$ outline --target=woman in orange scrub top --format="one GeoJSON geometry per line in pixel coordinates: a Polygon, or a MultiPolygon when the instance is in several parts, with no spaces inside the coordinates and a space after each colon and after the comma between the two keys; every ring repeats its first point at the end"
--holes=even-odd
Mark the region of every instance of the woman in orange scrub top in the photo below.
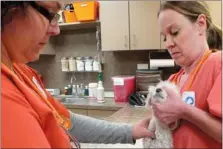
{"type": "Polygon", "coordinates": [[[58,35],[60,31],[57,22],[59,18],[57,13],[61,7],[60,2],[32,1],[1,1],[1,80],[2,84],[1,93],[1,148],[64,148],[79,147],[78,141],[85,143],[134,143],[136,139],[153,136],[147,129],[149,122],[148,118],[133,126],[125,124],[117,124],[95,119],[85,116],[75,114],[69,111],[56,100],[45,90],[40,78],[35,71],[26,65],[26,63],[37,60],[41,51],[52,35],[58,35]]]}
{"type": "Polygon", "coordinates": [[[221,84],[222,80],[222,60],[221,58],[222,52],[220,51],[222,47],[222,31],[216,26],[212,22],[209,10],[206,3],[201,1],[168,1],[161,3],[161,8],[158,17],[158,22],[163,40],[170,54],[178,66],[181,66],[181,70],[177,73],[172,75],[169,79],[180,87],[181,97],[173,93],[170,89],[166,88],[169,95],[168,100],[162,104],[158,104],[152,105],[155,111],[155,115],[162,121],[167,124],[170,124],[179,119],[180,119],[180,126],[173,131],[174,145],[175,148],[222,148],[222,112],[221,108],[222,100],[222,88],[221,84]]]}

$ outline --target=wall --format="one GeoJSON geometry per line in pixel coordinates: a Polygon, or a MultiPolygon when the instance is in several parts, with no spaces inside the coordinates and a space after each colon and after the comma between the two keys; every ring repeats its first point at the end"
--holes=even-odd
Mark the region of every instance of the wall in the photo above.
{"type": "MultiPolygon", "coordinates": [[[[28,64],[32,67],[38,71],[43,77],[46,88],[58,88],[63,89],[63,87],[69,84],[71,76],[75,75],[77,79],[75,83],[82,83],[87,84],[90,82],[97,82],[97,73],[92,73],[88,72],[84,73],[77,72],[79,73],[61,72],[61,65],[60,61],[61,57],[65,57],[74,56],[74,57],[81,56],[96,56],[96,38],[95,29],[85,29],[84,31],[80,30],[65,32],[62,33],[58,36],[51,38],[51,39],[47,48],[55,48],[56,54],[55,56],[49,56],[41,55],[39,60],[35,62],[28,64]]],[[[105,90],[110,91],[112,90],[112,86],[111,77],[117,75],[135,75],[136,68],[138,63],[148,63],[149,51],[118,51],[116,52],[103,52],[105,59],[105,61],[103,73],[103,77],[105,90]]],[[[165,69],[165,76],[168,77],[172,69],[165,69]]]]}

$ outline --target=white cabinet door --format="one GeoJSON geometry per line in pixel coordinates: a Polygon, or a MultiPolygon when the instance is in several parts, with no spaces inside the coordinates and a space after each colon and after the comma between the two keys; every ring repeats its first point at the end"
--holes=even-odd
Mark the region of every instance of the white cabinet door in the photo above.
{"type": "Polygon", "coordinates": [[[129,5],[130,27],[130,49],[133,50],[140,50],[147,49],[145,50],[152,49],[160,49],[160,35],[158,25],[158,21],[157,14],[159,10],[160,6],[160,1],[129,1],[129,5]]]}
{"type": "Polygon", "coordinates": [[[221,1],[206,1],[210,9],[211,17],[212,17],[212,21],[214,24],[219,26],[220,27],[221,27],[221,23],[222,15],[221,1]]]}
{"type": "Polygon", "coordinates": [[[100,12],[101,32],[101,43],[102,51],[110,51],[125,50],[129,50],[129,25],[128,6],[129,1],[100,1],[100,12]]]}
{"type": "Polygon", "coordinates": [[[100,12],[101,32],[101,43],[102,51],[110,51],[125,50],[129,50],[129,28],[128,5],[128,1],[100,1],[100,12]]]}

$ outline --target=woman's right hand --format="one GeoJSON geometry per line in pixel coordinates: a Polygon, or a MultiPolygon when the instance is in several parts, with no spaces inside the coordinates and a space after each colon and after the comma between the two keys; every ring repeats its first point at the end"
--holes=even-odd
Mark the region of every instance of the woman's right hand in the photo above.
{"type": "Polygon", "coordinates": [[[186,110],[188,105],[180,98],[182,97],[170,89],[166,87],[167,88],[162,88],[167,92],[168,96],[168,99],[165,101],[161,103],[156,103],[152,104],[153,112],[154,110],[154,115],[164,123],[168,125],[172,123],[177,121],[178,119],[182,119],[184,116],[185,110],[185,108],[186,110]]]}

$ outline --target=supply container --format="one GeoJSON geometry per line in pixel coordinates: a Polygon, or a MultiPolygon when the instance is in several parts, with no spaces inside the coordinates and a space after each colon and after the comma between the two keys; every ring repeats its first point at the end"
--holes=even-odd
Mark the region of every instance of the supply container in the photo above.
{"type": "Polygon", "coordinates": [[[67,58],[66,57],[62,57],[61,60],[61,65],[62,71],[69,71],[69,63],[67,58]]]}
{"type": "Polygon", "coordinates": [[[128,96],[131,94],[135,92],[135,76],[116,76],[112,77],[113,84],[114,98],[115,102],[128,102],[128,96]]]}
{"type": "Polygon", "coordinates": [[[69,61],[69,71],[76,71],[76,62],[75,58],[71,57],[70,57],[68,61],[69,61]]]}
{"type": "Polygon", "coordinates": [[[93,71],[99,71],[99,66],[100,68],[99,64],[100,66],[100,62],[95,58],[93,62],[93,71]]]}
{"type": "Polygon", "coordinates": [[[97,85],[98,87],[97,83],[89,83],[89,98],[92,99],[96,99],[97,97],[97,85]]]}
{"type": "Polygon", "coordinates": [[[77,57],[76,59],[77,71],[84,71],[85,70],[84,67],[85,63],[84,65],[84,58],[82,57],[77,57]]]}
{"type": "Polygon", "coordinates": [[[92,71],[93,69],[93,58],[91,57],[86,57],[84,58],[85,60],[85,71],[92,71]]]}
{"type": "Polygon", "coordinates": [[[78,2],[74,2],[72,3],[74,7],[75,12],[77,20],[81,22],[82,21],[93,21],[97,20],[99,12],[99,2],[97,1],[80,1],[78,2]]]}

